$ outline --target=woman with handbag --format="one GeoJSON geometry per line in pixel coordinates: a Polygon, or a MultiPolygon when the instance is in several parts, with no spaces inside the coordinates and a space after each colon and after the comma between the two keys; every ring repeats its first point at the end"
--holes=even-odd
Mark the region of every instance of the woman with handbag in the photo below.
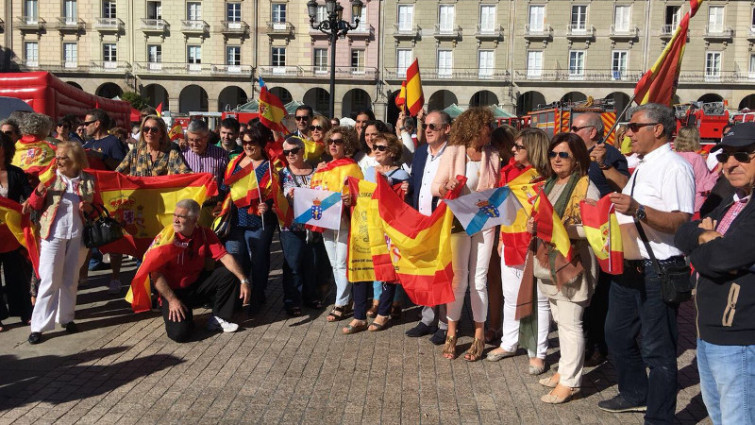
{"type": "MultiPolygon", "coordinates": [[[[302,305],[316,309],[322,308],[317,286],[317,260],[318,246],[323,244],[321,233],[311,231],[301,224],[293,223],[287,227],[281,226],[280,237],[284,257],[283,276],[282,280],[284,297],[284,307],[289,316],[302,316],[302,305]]],[[[282,185],[283,193],[290,205],[293,205],[296,188],[304,187],[308,189],[311,178],[314,173],[314,168],[304,160],[305,146],[303,140],[297,136],[290,136],[283,142],[283,152],[288,162],[288,166],[280,170],[279,174],[282,185]]]]}
{"type": "MultiPolygon", "coordinates": [[[[516,241],[517,237],[525,232],[526,221],[520,224],[516,222],[509,226],[502,226],[499,248],[501,259],[501,285],[504,298],[503,307],[503,320],[500,346],[487,353],[486,361],[497,361],[515,355],[519,344],[520,321],[515,318],[518,296],[521,286],[528,241],[516,241]]],[[[550,176],[552,171],[548,157],[549,138],[543,130],[534,128],[525,128],[518,134],[512,149],[513,157],[501,171],[500,185],[517,185],[534,183],[550,176]]],[[[548,329],[551,317],[548,299],[541,291],[537,290],[537,351],[528,351],[529,361],[528,373],[532,375],[542,374],[546,368],[545,360],[548,346],[548,329]]]]}
{"type": "Polygon", "coordinates": [[[56,321],[62,325],[68,333],[74,333],[78,330],[74,320],[79,269],[86,257],[87,251],[82,242],[82,232],[84,225],[84,214],[90,214],[93,210],[92,204],[95,194],[95,181],[93,176],[81,171],[88,166],[85,151],[78,142],[62,142],[57,145],[56,161],[57,166],[56,175],[51,182],[40,183],[24,206],[24,212],[33,209],[41,211],[39,227],[40,247],[39,272],[40,284],[31,320],[31,333],[28,339],[29,343],[36,344],[42,341],[42,332],[53,330],[56,321]]]}
{"type": "MultiPolygon", "coordinates": [[[[541,379],[540,384],[553,389],[541,398],[544,403],[557,404],[567,402],[579,392],[583,370],[585,344],[582,317],[597,283],[597,262],[582,229],[579,204],[583,200],[597,200],[600,192],[587,176],[590,160],[584,143],[580,137],[573,133],[558,133],[552,138],[548,153],[552,170],[551,176],[545,183],[543,191],[552,205],[555,213],[561,218],[571,241],[572,260],[568,262],[552,245],[538,240],[538,253],[532,262],[534,276],[538,278],[538,289],[548,297],[553,318],[557,324],[561,355],[558,372],[550,377],[541,379]]],[[[526,230],[536,235],[535,219],[529,219],[526,230]]]]}
{"type": "MultiPolygon", "coordinates": [[[[442,353],[445,358],[453,360],[456,356],[457,331],[466,292],[469,286],[474,326],[474,341],[463,357],[468,361],[476,361],[481,358],[484,348],[484,326],[487,316],[487,274],[490,260],[495,243],[494,228],[488,229],[469,237],[466,232],[455,218],[451,238],[452,264],[454,275],[452,284],[456,300],[447,305],[448,328],[445,345],[442,353]]],[[[498,152],[493,149],[490,143],[493,123],[493,116],[489,109],[481,107],[473,107],[461,114],[453,123],[448,144],[438,166],[438,171],[432,184],[432,194],[436,197],[443,197],[447,192],[455,189],[458,185],[457,176],[466,176],[467,180],[462,190],[461,195],[482,191],[496,187],[501,166],[498,152]]]]}

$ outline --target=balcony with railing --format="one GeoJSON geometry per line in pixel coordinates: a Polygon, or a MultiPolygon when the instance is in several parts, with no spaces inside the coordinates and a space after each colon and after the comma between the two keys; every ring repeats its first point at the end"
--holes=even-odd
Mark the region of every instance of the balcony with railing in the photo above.
{"type": "Polygon", "coordinates": [[[43,19],[36,16],[22,16],[16,18],[16,26],[20,31],[25,32],[38,32],[43,31],[46,27],[46,21],[43,19]]]}
{"type": "MultiPolygon", "coordinates": [[[[422,68],[421,73],[423,81],[440,80],[462,80],[466,81],[493,80],[505,82],[511,80],[511,76],[508,70],[499,68],[459,68],[456,67],[452,68],[422,68]]],[[[406,78],[406,70],[401,68],[384,68],[383,77],[387,80],[394,80],[398,81],[406,78]]]]}
{"type": "Polygon", "coordinates": [[[92,61],[89,67],[89,72],[117,73],[126,71],[131,69],[131,64],[127,62],[123,61],[92,61]]]}
{"type": "Polygon", "coordinates": [[[168,32],[170,28],[170,24],[166,20],[162,19],[156,19],[142,18],[140,28],[145,34],[150,35],[159,35],[164,34],[168,32]]]}
{"type": "Polygon", "coordinates": [[[475,36],[479,41],[503,41],[504,37],[504,30],[502,26],[500,26],[489,28],[483,28],[478,24],[476,29],[475,36]]]}
{"type": "MultiPolygon", "coordinates": [[[[667,25],[669,24],[661,26],[660,38],[664,40],[667,40],[671,38],[676,30],[678,26],[679,25],[667,25]]],[[[687,38],[689,39],[690,30],[688,28],[687,33],[687,38]]]]}
{"type": "Polygon", "coordinates": [[[292,23],[288,22],[267,22],[267,27],[266,32],[269,37],[282,37],[286,38],[294,36],[295,27],[292,23]]]}
{"type": "Polygon", "coordinates": [[[249,29],[249,25],[245,22],[241,21],[222,21],[221,31],[224,35],[229,36],[242,36],[248,33],[249,29]]]}
{"type": "Polygon", "coordinates": [[[572,70],[566,69],[518,69],[513,72],[515,80],[562,81],[610,82],[616,82],[637,83],[643,74],[642,70],[623,70],[601,69],[576,69],[572,70]]]}
{"type": "Polygon", "coordinates": [[[636,27],[624,28],[617,28],[613,24],[610,28],[610,32],[609,36],[612,40],[617,41],[625,41],[634,40],[638,39],[639,35],[639,28],[635,26],[636,27]]]}
{"type": "Polygon", "coordinates": [[[181,31],[186,35],[202,35],[209,34],[210,30],[210,25],[206,22],[202,20],[182,20],[181,31]]]}
{"type": "Polygon", "coordinates": [[[549,40],[553,38],[553,28],[547,25],[537,28],[533,28],[526,24],[525,29],[524,38],[528,40],[534,41],[541,40],[549,40]]]}
{"type": "Polygon", "coordinates": [[[375,30],[374,26],[366,24],[361,24],[355,29],[351,30],[347,33],[347,37],[353,39],[372,39],[375,34],[375,30]]]}
{"type": "Polygon", "coordinates": [[[141,75],[184,75],[215,76],[222,75],[230,77],[237,76],[243,78],[248,78],[253,68],[249,65],[206,64],[179,62],[143,62],[139,61],[134,64],[135,71],[141,75]]]}
{"type": "MultiPolygon", "coordinates": [[[[326,80],[330,77],[330,66],[264,66],[258,67],[261,77],[278,78],[292,78],[309,79],[307,78],[326,80]]],[[[335,74],[337,79],[350,80],[360,80],[373,81],[377,79],[377,69],[373,67],[335,67],[335,74]]]]}
{"type": "Polygon", "coordinates": [[[711,28],[710,26],[706,26],[705,30],[704,39],[707,41],[733,41],[734,31],[732,28],[711,28]]]}
{"type": "Polygon", "coordinates": [[[438,41],[445,40],[461,40],[462,36],[462,29],[460,26],[454,27],[442,27],[437,23],[434,28],[434,36],[438,41]]]}
{"type": "Polygon", "coordinates": [[[86,24],[84,20],[80,18],[70,17],[58,17],[57,20],[57,28],[59,32],[64,33],[78,33],[86,31],[86,24]]]}
{"type": "Polygon", "coordinates": [[[123,21],[118,18],[107,18],[99,17],[95,19],[94,28],[102,34],[115,34],[119,33],[123,31],[125,26],[123,21]]]}
{"type": "Polygon", "coordinates": [[[594,27],[588,25],[582,24],[568,24],[567,27],[567,31],[566,35],[567,39],[572,40],[584,40],[593,39],[595,35],[595,31],[594,27]]]}
{"type": "Polygon", "coordinates": [[[420,26],[416,25],[411,25],[407,26],[396,23],[394,26],[393,38],[397,40],[416,40],[420,39],[422,34],[422,30],[420,26]]]}

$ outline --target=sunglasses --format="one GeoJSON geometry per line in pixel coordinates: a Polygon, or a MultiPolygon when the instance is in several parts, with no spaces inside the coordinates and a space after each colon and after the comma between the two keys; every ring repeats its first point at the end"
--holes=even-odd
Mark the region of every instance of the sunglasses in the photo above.
{"type": "Polygon", "coordinates": [[[340,139],[332,139],[332,138],[327,141],[328,144],[341,144],[345,141],[344,140],[339,138],[340,139]]]}
{"type": "Polygon", "coordinates": [[[309,130],[313,131],[315,130],[319,131],[323,131],[323,127],[318,125],[311,125],[310,127],[309,125],[309,130]]]}
{"type": "Polygon", "coordinates": [[[588,125],[584,126],[580,126],[582,127],[575,126],[572,126],[571,129],[571,131],[576,133],[577,132],[583,129],[592,127],[594,126],[588,125]]]}
{"type": "Polygon", "coordinates": [[[142,130],[143,132],[148,133],[159,133],[160,131],[159,127],[144,126],[142,130]]]}
{"type": "Polygon", "coordinates": [[[427,130],[428,128],[432,131],[439,131],[442,129],[443,125],[431,123],[429,124],[423,124],[422,127],[423,130],[427,130]]]}
{"type": "Polygon", "coordinates": [[[309,117],[307,116],[295,116],[295,119],[298,121],[304,121],[309,120],[309,117]]]}
{"type": "Polygon", "coordinates": [[[640,128],[659,124],[658,122],[653,122],[649,123],[631,123],[627,124],[627,128],[633,132],[633,133],[639,131],[640,128]]]}
{"type": "Polygon", "coordinates": [[[91,125],[92,124],[98,120],[93,120],[91,121],[86,121],[82,123],[82,125],[87,126],[91,125]]]}
{"type": "Polygon", "coordinates": [[[734,157],[735,160],[741,163],[749,163],[751,159],[751,155],[755,152],[743,152],[722,152],[716,155],[717,160],[722,163],[726,163],[730,157],[734,157]]]}
{"type": "Polygon", "coordinates": [[[525,150],[525,146],[520,144],[514,144],[514,146],[513,146],[516,151],[525,150]]]}
{"type": "Polygon", "coordinates": [[[301,148],[300,147],[296,147],[289,150],[285,150],[285,149],[282,151],[285,157],[286,156],[292,155],[296,155],[300,152],[301,148]]]}
{"type": "Polygon", "coordinates": [[[548,154],[551,159],[558,157],[563,159],[567,159],[571,158],[571,155],[567,152],[560,152],[550,151],[548,154]]]}
{"type": "Polygon", "coordinates": [[[379,151],[383,152],[387,150],[387,145],[373,145],[373,150],[378,151],[379,151]]]}

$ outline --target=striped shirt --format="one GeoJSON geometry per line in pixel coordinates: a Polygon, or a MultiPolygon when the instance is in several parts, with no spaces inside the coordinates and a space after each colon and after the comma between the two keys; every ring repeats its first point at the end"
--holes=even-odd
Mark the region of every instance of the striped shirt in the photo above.
{"type": "Polygon", "coordinates": [[[182,150],[183,155],[186,162],[189,167],[195,173],[210,173],[216,176],[218,186],[222,185],[223,181],[223,176],[228,163],[228,152],[223,149],[213,145],[208,144],[203,154],[197,154],[187,147],[182,150]]]}

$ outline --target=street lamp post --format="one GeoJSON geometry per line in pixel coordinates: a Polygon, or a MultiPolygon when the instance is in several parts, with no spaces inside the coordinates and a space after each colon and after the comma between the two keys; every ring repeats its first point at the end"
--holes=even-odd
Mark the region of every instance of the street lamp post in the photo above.
{"type": "Polygon", "coordinates": [[[310,18],[310,24],[312,28],[320,31],[330,36],[331,51],[330,66],[330,85],[329,114],[330,118],[334,117],[335,79],[336,41],[338,37],[346,34],[351,30],[356,29],[359,23],[364,3],[360,0],[351,0],[350,2],[354,23],[352,26],[349,22],[342,20],[343,8],[336,0],[325,0],[325,4],[327,15],[326,19],[316,23],[318,5],[316,0],[310,0],[307,4],[308,14],[310,18]]]}

